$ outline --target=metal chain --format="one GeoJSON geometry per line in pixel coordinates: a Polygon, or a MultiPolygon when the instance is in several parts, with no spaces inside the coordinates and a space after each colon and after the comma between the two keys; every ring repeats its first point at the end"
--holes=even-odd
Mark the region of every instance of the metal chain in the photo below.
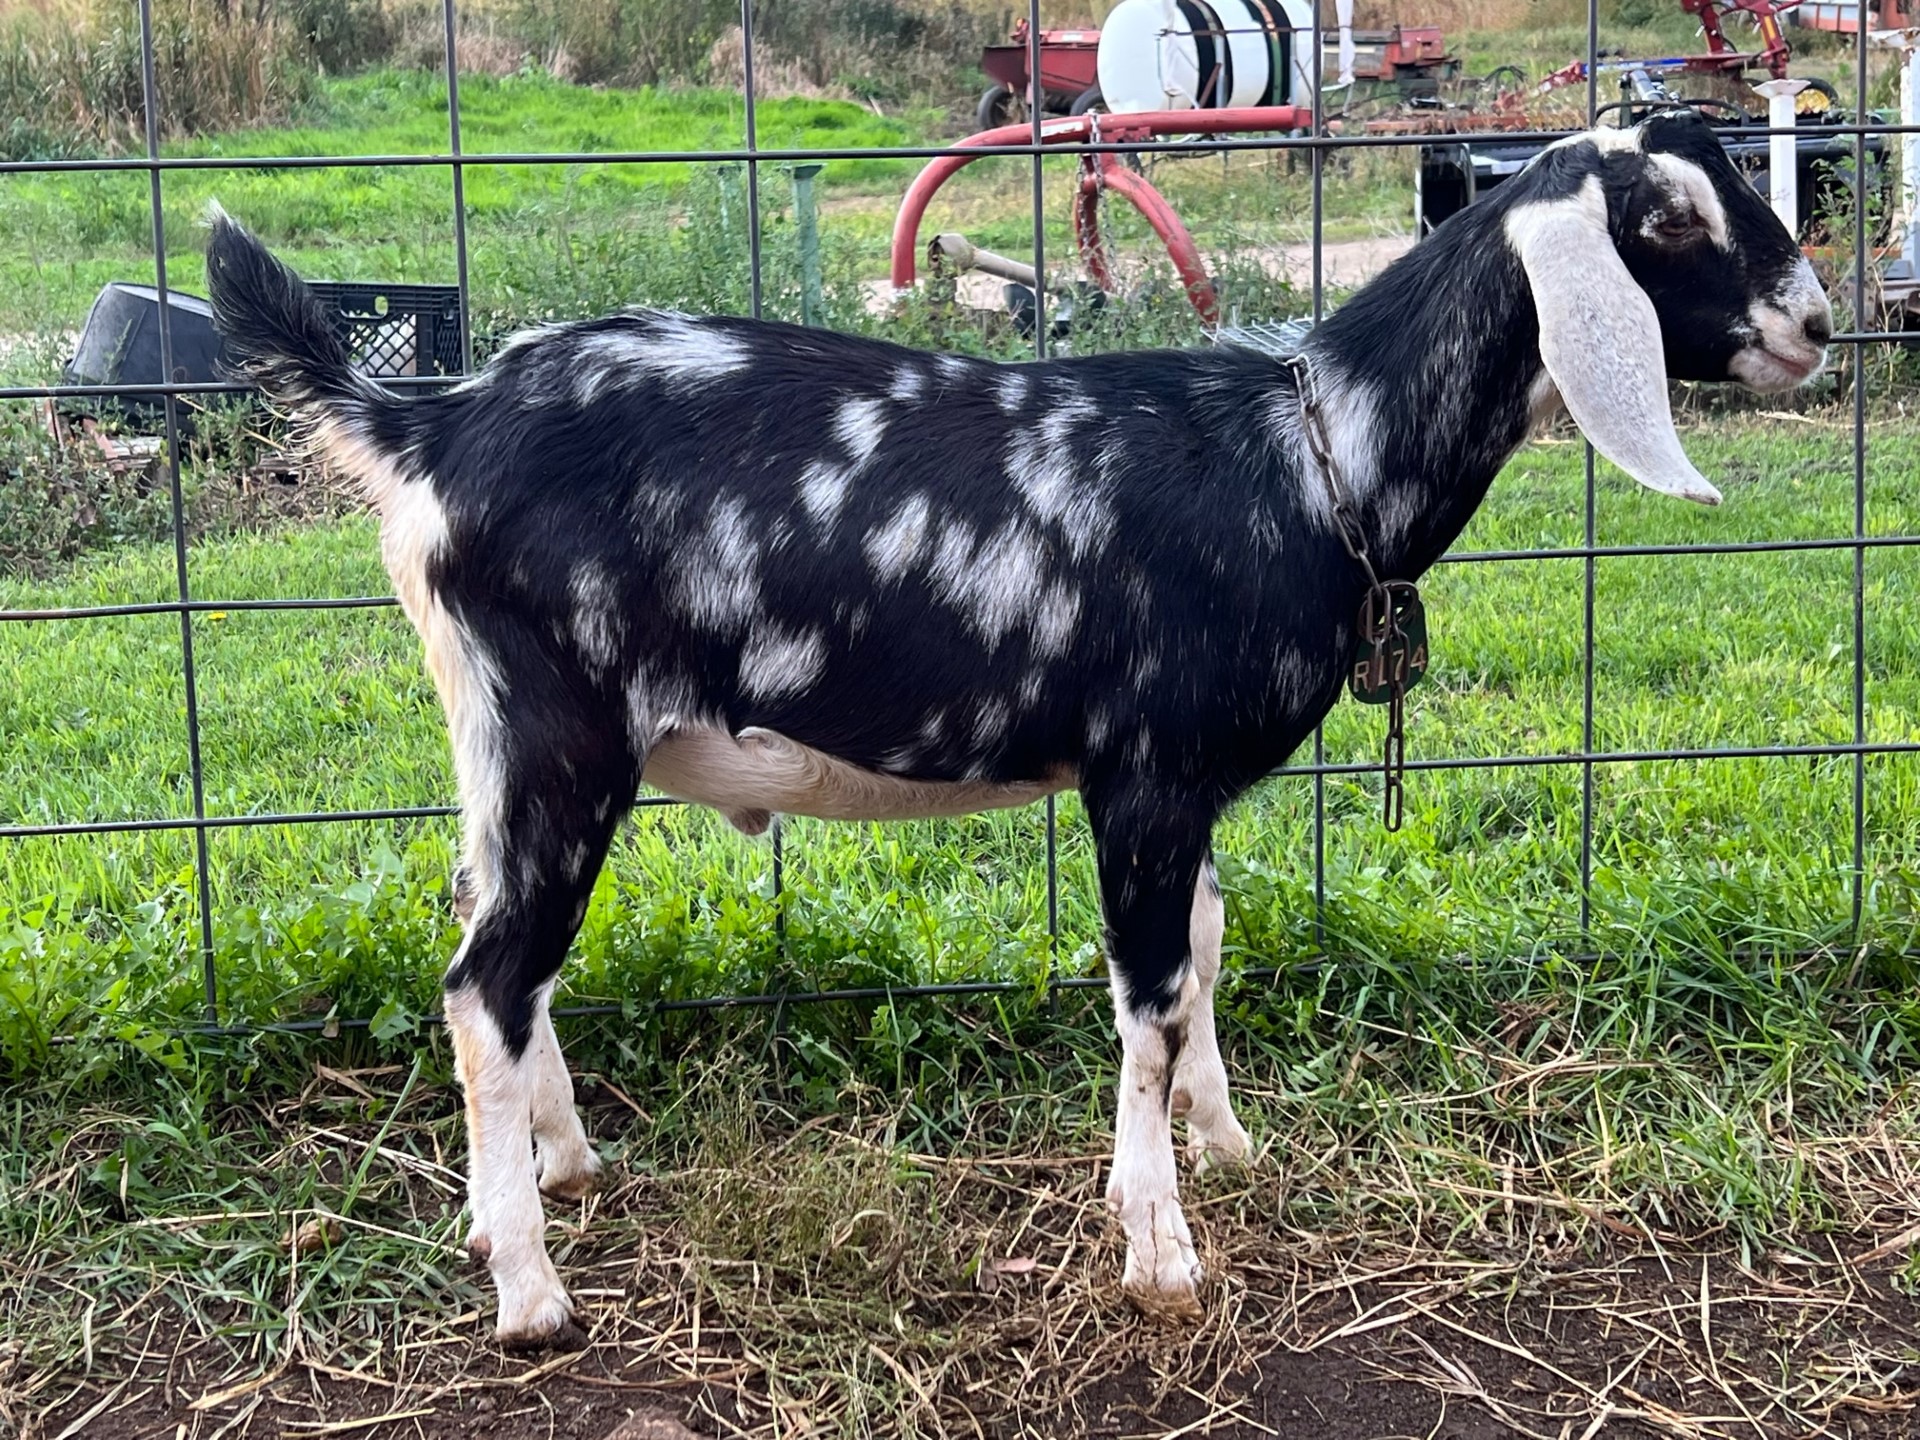
{"type": "MultiPolygon", "coordinates": [[[[1117,159],[1107,152],[1090,152],[1082,158],[1097,182],[1096,208],[1097,247],[1103,256],[1107,273],[1115,294],[1121,293],[1121,279],[1117,269],[1120,251],[1113,238],[1116,234],[1112,221],[1111,190],[1106,181],[1105,162],[1117,159]]],[[[1098,144],[1102,142],[1101,111],[1089,111],[1089,143],[1098,144]]]]}
{"type": "MultiPolygon", "coordinates": [[[[1311,365],[1304,355],[1296,354],[1285,360],[1295,378],[1304,434],[1327,487],[1336,528],[1347,551],[1363,569],[1371,591],[1379,598],[1384,590],[1373,565],[1363,532],[1342,483],[1334,460],[1311,365]]],[[[1376,613],[1386,615],[1384,607],[1376,613]]]]}
{"type": "MultiPolygon", "coordinates": [[[[1304,436],[1327,488],[1336,530],[1350,556],[1360,565],[1368,584],[1368,595],[1361,608],[1362,632],[1369,617],[1376,631],[1360,637],[1376,646],[1388,640],[1397,627],[1393,598],[1377,574],[1365,537],[1335,464],[1311,364],[1304,355],[1296,354],[1285,360],[1295,378],[1304,436]]],[[[1390,833],[1401,828],[1404,811],[1405,734],[1404,684],[1394,681],[1388,704],[1388,724],[1383,756],[1383,825],[1390,833]]]]}

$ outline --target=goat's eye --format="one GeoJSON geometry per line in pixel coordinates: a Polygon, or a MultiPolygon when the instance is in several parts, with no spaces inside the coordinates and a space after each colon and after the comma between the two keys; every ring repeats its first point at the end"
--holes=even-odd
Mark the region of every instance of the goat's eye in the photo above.
{"type": "Polygon", "coordinates": [[[1689,235],[1695,229],[1697,221],[1693,215],[1681,213],[1664,217],[1657,222],[1656,228],[1659,234],[1669,239],[1681,239],[1689,235]]]}

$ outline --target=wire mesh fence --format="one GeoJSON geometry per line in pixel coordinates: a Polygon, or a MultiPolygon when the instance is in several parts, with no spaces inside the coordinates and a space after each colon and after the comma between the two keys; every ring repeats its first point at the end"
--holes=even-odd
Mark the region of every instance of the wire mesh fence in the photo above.
{"type": "MultiPolygon", "coordinates": [[[[1569,562],[1579,567],[1580,720],[1577,745],[1489,755],[1423,755],[1407,762],[1412,774],[1554,768],[1578,773],[1577,852],[1576,900],[1582,934],[1589,930],[1596,855],[1596,775],[1604,766],[1834,760],[1848,767],[1850,833],[1836,849],[1857,933],[1868,879],[1869,761],[1920,752],[1920,742],[1869,734],[1867,557],[1920,544],[1920,535],[1870,527],[1867,451],[1868,393],[1860,378],[1869,349],[1920,339],[1920,332],[1888,323],[1862,306],[1834,339],[1850,359],[1852,522],[1848,533],[1688,543],[1601,543],[1594,452],[1586,449],[1580,542],[1455,551],[1441,562],[1451,567],[1569,562]],[[1637,746],[1602,743],[1595,640],[1602,621],[1601,562],[1792,553],[1851,558],[1850,735],[1816,743],[1637,746]]],[[[760,145],[753,2],[740,3],[742,144],[730,147],[660,150],[468,151],[464,146],[455,0],[442,3],[447,128],[443,148],[427,153],[223,156],[166,152],[155,68],[154,0],[139,0],[145,153],[133,156],[0,161],[0,184],[13,176],[106,173],[144,180],[163,374],[176,375],[168,274],[167,185],[185,172],[388,171],[428,167],[445,175],[452,233],[454,284],[444,287],[339,283],[320,287],[364,367],[397,388],[432,387],[475,366],[473,254],[467,181],[476,171],[535,166],[735,166],[742,180],[748,309],[763,312],[768,264],[763,219],[769,175],[824,162],[927,161],[972,154],[1030,166],[1031,268],[1043,281],[1068,263],[1048,253],[1047,210],[1065,197],[1046,160],[1112,154],[1175,156],[1193,152],[1191,139],[1060,139],[1037,106],[1023,139],[963,148],[952,144],[803,148],[760,145]]],[[[224,810],[203,744],[202,676],[195,645],[212,619],[261,613],[377,610],[397,604],[386,594],[236,598],[206,594],[194,567],[181,462],[190,401],[244,391],[231,382],[155,382],[0,386],[0,401],[62,404],[115,399],[158,405],[164,442],[162,469],[172,535],[171,595],[163,599],[0,610],[6,625],[77,626],[135,617],[176,617],[185,747],[184,804],[177,813],[126,816],[66,815],[0,825],[0,842],[175,831],[189,840],[204,1026],[227,1029],[216,933],[232,895],[221,895],[209,843],[220,833],[251,828],[439,820],[456,813],[443,795],[379,808],[224,810]]],[[[1283,133],[1229,133],[1209,138],[1207,154],[1278,153],[1307,168],[1310,190],[1310,261],[1304,320],[1317,322],[1333,299],[1326,277],[1326,193],[1331,167],[1347,152],[1484,142],[1485,132],[1428,127],[1416,133],[1376,133],[1333,125],[1320,91],[1302,123],[1283,133]]],[[[1312,896],[1322,945],[1328,897],[1329,780],[1370,775],[1374,762],[1331,757],[1322,731],[1309,752],[1277,773],[1304,782],[1310,792],[1312,896]]],[[[983,980],[714,995],[663,1001],[666,1008],[802,1003],[811,1000],[957,996],[1020,988],[1017,980],[983,980]]],[[[1855,186],[1866,187],[1871,147],[1882,157],[1915,127],[1875,119],[1869,107],[1869,17],[1863,8],[1854,34],[1852,115],[1830,130],[1851,148],[1855,186]]],[[[1032,842],[1044,861],[1045,911],[1033,917],[1057,952],[1061,931],[1060,814],[1051,798],[1032,817],[1032,842]]],[[[1850,295],[1867,297],[1876,257],[1864,198],[1851,205],[1850,295]]],[[[1584,108],[1590,121],[1605,108],[1598,0],[1587,4],[1584,108]]],[[[1056,342],[1048,313],[1059,297],[1043,282],[1032,287],[1031,354],[1045,359],[1056,342]]],[[[766,858],[777,920],[789,857],[778,826],[766,858]]],[[[1329,18],[1318,10],[1293,43],[1314,58],[1328,54],[1329,18]]],[[[1037,0],[1028,0],[1026,36],[1030,74],[1042,69],[1043,17],[1037,0]]],[[[1569,132],[1504,128],[1498,138],[1507,147],[1548,142],[1569,132]]],[[[1101,985],[1101,977],[1052,967],[1045,983],[1059,989],[1101,985]]],[[[365,1022],[279,1017],[274,1025],[295,1030],[365,1022]]],[[[646,794],[639,813],[675,802],[646,794]]],[[[1776,133],[1749,123],[1748,137],[1776,133]]]]}

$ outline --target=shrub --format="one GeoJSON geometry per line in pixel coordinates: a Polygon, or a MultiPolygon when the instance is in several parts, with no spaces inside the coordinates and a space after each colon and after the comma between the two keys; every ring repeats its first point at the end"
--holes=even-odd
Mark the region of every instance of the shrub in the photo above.
{"type": "Polygon", "coordinates": [[[328,73],[346,73],[389,60],[401,35],[400,9],[377,0],[287,0],[287,18],[301,38],[314,63],[328,73]]]}
{"type": "Polygon", "coordinates": [[[916,94],[941,94],[956,89],[956,70],[977,64],[983,45],[1004,39],[1010,22],[1008,15],[971,8],[957,0],[759,0],[754,9],[756,55],[796,63],[814,84],[837,84],[861,96],[897,100],[916,94]]]}
{"type": "MultiPolygon", "coordinates": [[[[51,576],[82,555],[129,544],[167,540],[173,533],[171,486],[163,447],[141,458],[117,462],[74,424],[55,435],[37,410],[0,412],[0,578],[51,576]]],[[[203,408],[189,405],[182,445],[182,493],[188,540],[273,530],[285,524],[339,515],[356,508],[353,499],[311,472],[293,484],[257,469],[261,417],[250,404],[226,402],[203,408]]],[[[129,427],[152,440],[163,429],[157,419],[129,427]]],[[[124,428],[109,418],[103,429],[124,428]]]]}

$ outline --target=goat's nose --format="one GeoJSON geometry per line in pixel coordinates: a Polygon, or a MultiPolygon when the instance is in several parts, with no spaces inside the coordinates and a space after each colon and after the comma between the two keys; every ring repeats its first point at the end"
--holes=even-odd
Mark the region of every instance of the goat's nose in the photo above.
{"type": "Polygon", "coordinates": [[[1832,337],[1833,327],[1831,312],[1823,307],[1805,319],[1803,327],[1806,338],[1812,343],[1822,347],[1826,346],[1832,337]]]}

